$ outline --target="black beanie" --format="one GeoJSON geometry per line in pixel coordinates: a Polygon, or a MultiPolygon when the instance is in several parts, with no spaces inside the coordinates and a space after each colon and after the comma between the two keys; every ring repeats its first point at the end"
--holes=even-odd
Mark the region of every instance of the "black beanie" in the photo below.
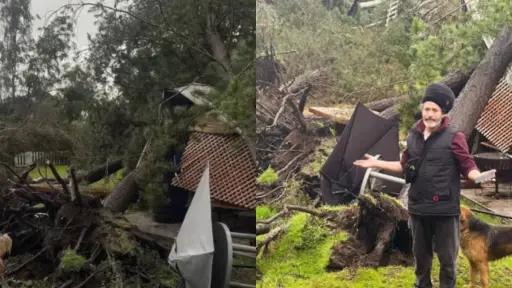
{"type": "Polygon", "coordinates": [[[441,109],[444,114],[447,114],[452,108],[455,100],[455,96],[452,90],[447,86],[443,84],[439,83],[433,83],[428,85],[425,92],[423,99],[422,98],[422,103],[429,101],[436,103],[441,109]]]}

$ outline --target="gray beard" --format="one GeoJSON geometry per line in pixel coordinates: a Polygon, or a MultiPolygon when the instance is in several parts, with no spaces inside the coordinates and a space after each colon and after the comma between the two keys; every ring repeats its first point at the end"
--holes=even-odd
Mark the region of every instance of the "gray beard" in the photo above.
{"type": "MultiPolygon", "coordinates": [[[[442,121],[442,118],[441,120],[434,122],[435,123],[435,126],[431,127],[432,128],[436,128],[440,126],[442,121]]],[[[425,125],[425,126],[430,127],[430,126],[426,124],[428,123],[434,123],[432,122],[434,121],[428,121],[428,122],[424,120],[423,121],[425,125]]]]}

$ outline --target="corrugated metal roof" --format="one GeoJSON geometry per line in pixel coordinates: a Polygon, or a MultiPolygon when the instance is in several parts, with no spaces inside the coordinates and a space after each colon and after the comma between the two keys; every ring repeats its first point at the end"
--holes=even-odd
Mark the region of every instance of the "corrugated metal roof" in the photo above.
{"type": "Polygon", "coordinates": [[[475,128],[491,142],[503,152],[506,152],[510,150],[512,146],[512,87],[506,80],[504,76],[497,86],[478,121],[475,128]]]}
{"type": "Polygon", "coordinates": [[[247,209],[255,209],[256,203],[256,185],[257,169],[252,158],[250,150],[243,138],[238,135],[233,135],[217,134],[198,132],[193,132],[188,143],[183,156],[181,166],[181,173],[173,181],[173,185],[192,191],[195,191],[199,182],[207,161],[210,163],[210,186],[212,199],[224,203],[240,208],[247,209]]]}

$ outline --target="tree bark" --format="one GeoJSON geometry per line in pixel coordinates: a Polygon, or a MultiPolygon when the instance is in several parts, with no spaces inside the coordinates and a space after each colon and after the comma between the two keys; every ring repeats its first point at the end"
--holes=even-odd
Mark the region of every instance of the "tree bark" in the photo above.
{"type": "Polygon", "coordinates": [[[103,205],[111,211],[115,213],[123,213],[129,206],[134,199],[136,195],[138,188],[136,183],[136,179],[135,170],[127,175],[115,188],[106,198],[103,205]]]}
{"type": "Polygon", "coordinates": [[[473,67],[470,67],[472,68],[467,71],[465,71],[461,69],[451,72],[448,75],[438,82],[444,84],[447,86],[452,90],[456,97],[457,98],[460,93],[463,89],[466,84],[469,80],[472,74],[475,70],[477,66],[473,67]]]}
{"type": "Polygon", "coordinates": [[[512,27],[508,26],[503,29],[490,48],[483,59],[479,64],[456,100],[453,108],[449,115],[453,126],[469,138],[476,124],[488,101],[491,97],[495,88],[505,73],[509,63],[512,61],[512,27]]]}
{"type": "MultiPolygon", "coordinates": [[[[472,68],[466,71],[459,69],[455,71],[451,72],[438,82],[448,86],[453,92],[457,98],[459,94],[466,84],[475,70],[475,68],[472,68]]],[[[392,106],[382,111],[379,115],[384,118],[387,119],[399,121],[400,119],[400,115],[398,110],[400,103],[397,103],[392,106]]]]}
{"type": "Polygon", "coordinates": [[[216,68],[218,75],[223,79],[228,81],[231,77],[231,70],[229,62],[227,50],[221,37],[215,26],[216,16],[213,10],[213,7],[210,7],[207,16],[207,27],[206,31],[208,38],[208,40],[213,56],[222,67],[216,68]]]}
{"type": "Polygon", "coordinates": [[[398,110],[400,103],[398,103],[386,109],[379,114],[379,116],[383,117],[385,119],[397,121],[401,120],[400,119],[400,115],[398,110]]]}
{"type": "Polygon", "coordinates": [[[94,167],[88,171],[84,171],[76,174],[78,183],[79,182],[83,181],[87,184],[95,183],[105,177],[115,173],[123,168],[123,159],[121,158],[116,160],[108,161],[107,163],[100,165],[94,167]]]}
{"type": "Polygon", "coordinates": [[[370,102],[366,105],[368,109],[378,112],[381,112],[394,105],[402,101],[403,101],[407,100],[409,96],[407,95],[402,95],[400,96],[383,99],[370,102]]]}
{"type": "Polygon", "coordinates": [[[152,137],[146,143],[142,152],[140,156],[137,164],[134,170],[127,175],[123,179],[106,198],[103,204],[103,206],[107,208],[111,211],[115,213],[123,213],[128,208],[130,204],[134,199],[136,195],[138,190],[138,186],[136,182],[136,174],[137,170],[140,165],[145,154],[150,145],[152,137]]]}

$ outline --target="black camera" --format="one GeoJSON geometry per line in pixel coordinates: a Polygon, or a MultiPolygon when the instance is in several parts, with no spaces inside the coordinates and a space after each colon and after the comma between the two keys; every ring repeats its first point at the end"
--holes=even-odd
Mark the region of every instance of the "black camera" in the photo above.
{"type": "Polygon", "coordinates": [[[415,161],[409,160],[404,166],[404,172],[405,180],[407,184],[414,182],[414,181],[417,177],[419,170],[418,172],[418,168],[416,164],[417,161],[415,161]]]}

